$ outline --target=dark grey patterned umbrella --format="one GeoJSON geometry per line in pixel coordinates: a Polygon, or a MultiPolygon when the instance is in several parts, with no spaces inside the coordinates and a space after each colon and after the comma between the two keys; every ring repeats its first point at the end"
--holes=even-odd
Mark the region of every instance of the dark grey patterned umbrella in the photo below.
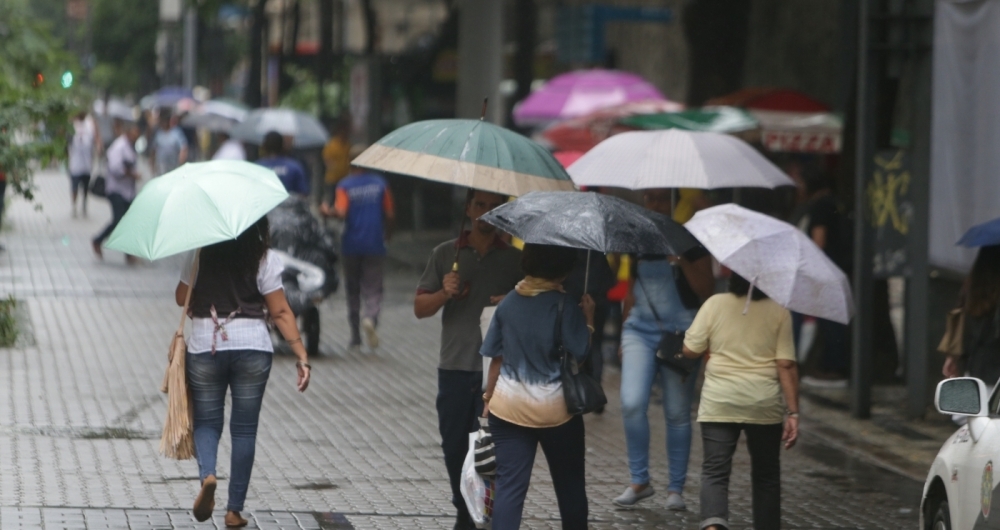
{"type": "Polygon", "coordinates": [[[484,215],[481,219],[529,243],[557,245],[604,252],[664,255],[681,255],[700,244],[683,226],[665,216],[616,197],[589,192],[557,192],[531,192],[484,215]]]}

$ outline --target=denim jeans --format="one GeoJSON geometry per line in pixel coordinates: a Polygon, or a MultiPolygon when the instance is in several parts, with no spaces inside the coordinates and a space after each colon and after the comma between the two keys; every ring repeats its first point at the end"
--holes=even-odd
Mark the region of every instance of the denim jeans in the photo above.
{"type": "Polygon", "coordinates": [[[551,475],[564,530],[587,529],[588,506],[585,487],[585,431],[582,416],[574,416],[569,422],[551,428],[529,428],[510,423],[491,414],[488,419],[495,448],[497,467],[492,526],[493,530],[515,530],[521,527],[522,512],[539,443],[545,456],[551,475]]]}
{"type": "Polygon", "coordinates": [[[186,368],[189,386],[191,391],[194,421],[194,440],[200,477],[203,481],[208,475],[216,475],[218,445],[223,431],[226,389],[231,387],[232,403],[230,430],[232,448],[227,510],[242,511],[248,488],[255,455],[255,443],[262,401],[272,363],[272,353],[252,350],[225,350],[214,353],[186,354],[186,368]]]}
{"type": "Polygon", "coordinates": [[[649,469],[649,453],[650,427],[647,413],[653,384],[658,373],[663,393],[663,403],[665,420],[667,427],[667,453],[669,464],[669,491],[682,493],[686,481],[692,434],[691,415],[692,400],[697,377],[692,374],[685,378],[675,371],[656,362],[655,354],[661,334],[652,334],[626,329],[622,336],[621,404],[632,484],[648,484],[650,480],[649,469]]]}
{"type": "Polygon", "coordinates": [[[780,526],[780,453],[783,424],[759,424],[701,422],[704,451],[701,490],[700,494],[702,529],[715,524],[729,528],[728,492],[733,457],[741,431],[746,433],[748,451],[751,459],[752,499],[753,529],[758,530],[778,530],[780,526]]]}
{"type": "Polygon", "coordinates": [[[439,369],[438,392],[436,402],[439,424],[439,430],[442,440],[441,445],[452,491],[452,503],[457,508],[459,520],[471,521],[463,498],[460,491],[461,473],[469,445],[469,434],[479,429],[478,417],[482,414],[483,406],[482,397],[482,372],[475,372],[439,369]]]}

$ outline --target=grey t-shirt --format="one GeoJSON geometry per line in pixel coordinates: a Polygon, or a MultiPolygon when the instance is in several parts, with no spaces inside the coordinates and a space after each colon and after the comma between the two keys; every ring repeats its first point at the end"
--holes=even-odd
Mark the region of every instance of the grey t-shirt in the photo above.
{"type": "MultiPolygon", "coordinates": [[[[521,252],[498,239],[485,255],[481,256],[470,246],[460,248],[458,260],[462,294],[448,301],[443,307],[440,358],[439,369],[473,371],[482,371],[482,358],[479,353],[482,342],[480,319],[483,309],[490,304],[490,296],[507,295],[523,277],[520,267],[521,252]]],[[[442,289],[444,276],[450,272],[455,259],[456,239],[439,244],[433,251],[427,266],[418,284],[417,293],[433,293],[442,289]]]]}

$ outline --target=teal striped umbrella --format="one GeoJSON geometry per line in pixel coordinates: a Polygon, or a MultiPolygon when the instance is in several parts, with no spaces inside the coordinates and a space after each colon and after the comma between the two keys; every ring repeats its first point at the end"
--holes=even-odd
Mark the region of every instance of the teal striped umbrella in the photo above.
{"type": "Polygon", "coordinates": [[[561,164],[544,148],[530,139],[511,131],[481,120],[443,119],[417,122],[404,126],[385,136],[352,161],[353,165],[513,196],[520,196],[532,191],[549,191],[574,190],[573,183],[561,164]]]}

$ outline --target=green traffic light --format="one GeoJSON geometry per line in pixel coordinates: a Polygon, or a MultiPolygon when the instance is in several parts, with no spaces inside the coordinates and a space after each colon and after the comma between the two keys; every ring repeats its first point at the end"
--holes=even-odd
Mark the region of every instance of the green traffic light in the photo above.
{"type": "Polygon", "coordinates": [[[61,86],[67,89],[71,87],[74,81],[74,77],[71,71],[65,71],[61,77],[61,86]]]}

